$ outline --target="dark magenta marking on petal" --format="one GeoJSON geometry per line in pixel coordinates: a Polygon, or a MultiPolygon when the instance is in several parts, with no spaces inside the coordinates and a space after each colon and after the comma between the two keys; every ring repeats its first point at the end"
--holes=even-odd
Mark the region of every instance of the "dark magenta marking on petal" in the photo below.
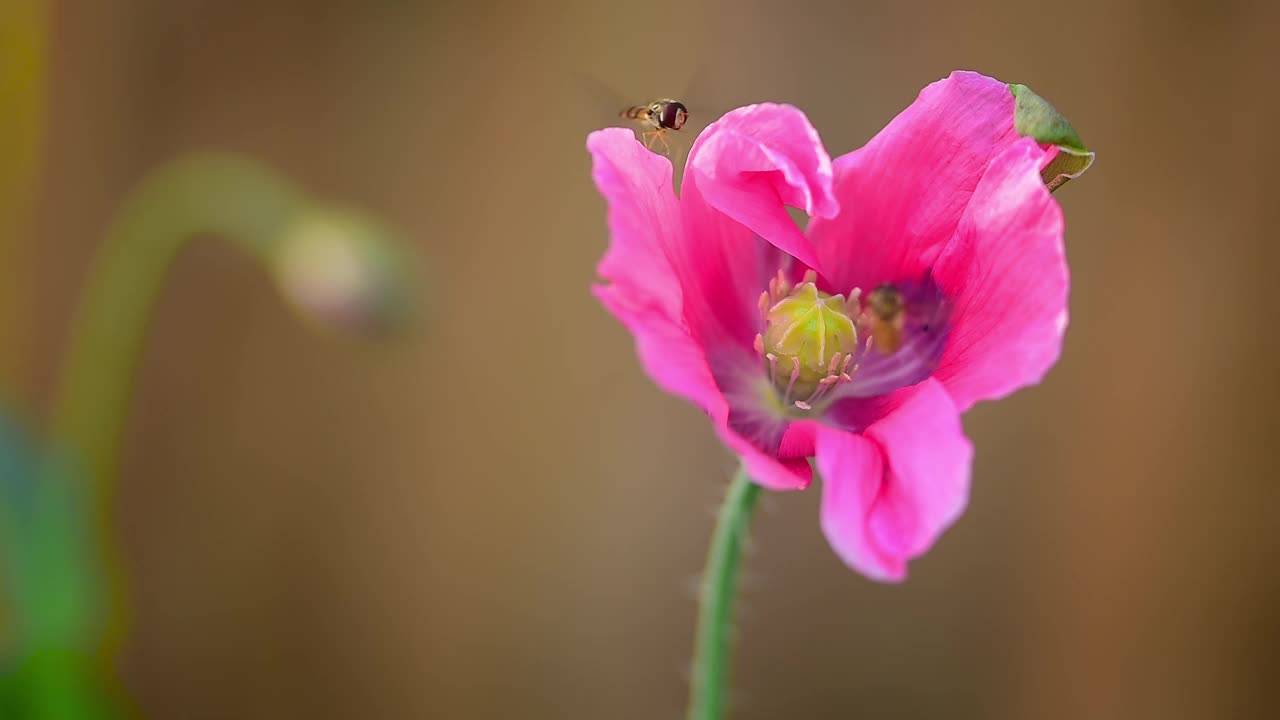
{"type": "Polygon", "coordinates": [[[903,342],[900,348],[892,354],[883,354],[874,347],[868,348],[863,344],[854,359],[857,369],[850,382],[844,383],[837,388],[834,398],[858,397],[862,398],[880,396],[922,381],[931,375],[943,353],[949,332],[949,304],[931,278],[915,283],[898,283],[894,285],[903,295],[906,311],[903,342]]]}
{"type": "Polygon", "coordinates": [[[775,391],[758,356],[751,352],[734,351],[710,356],[713,376],[728,405],[729,411],[727,421],[729,428],[764,453],[776,457],[791,419],[780,411],[780,401],[774,398],[775,391]]]}

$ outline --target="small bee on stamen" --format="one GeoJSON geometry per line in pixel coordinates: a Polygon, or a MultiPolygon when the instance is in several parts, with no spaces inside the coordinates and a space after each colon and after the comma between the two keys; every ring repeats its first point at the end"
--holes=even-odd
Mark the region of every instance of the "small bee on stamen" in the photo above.
{"type": "Polygon", "coordinates": [[[890,355],[896,352],[902,345],[906,312],[904,300],[901,292],[891,285],[885,284],[878,287],[868,294],[867,301],[859,321],[859,325],[867,335],[867,347],[877,349],[881,354],[890,355]]]}

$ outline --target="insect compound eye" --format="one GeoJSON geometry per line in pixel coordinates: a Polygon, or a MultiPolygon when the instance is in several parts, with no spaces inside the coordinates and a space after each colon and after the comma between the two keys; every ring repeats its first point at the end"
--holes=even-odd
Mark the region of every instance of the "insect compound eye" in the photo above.
{"type": "Polygon", "coordinates": [[[663,126],[672,129],[681,129],[687,118],[687,109],[682,103],[673,101],[666,104],[663,110],[661,121],[663,126]]]}

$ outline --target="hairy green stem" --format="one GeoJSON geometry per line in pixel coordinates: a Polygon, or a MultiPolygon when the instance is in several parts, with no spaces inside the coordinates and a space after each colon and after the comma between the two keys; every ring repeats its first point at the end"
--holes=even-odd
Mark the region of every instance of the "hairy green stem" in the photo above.
{"type": "Polygon", "coordinates": [[[701,590],[695,642],[691,695],[688,716],[689,720],[722,720],[727,702],[732,614],[742,554],[760,489],[741,468],[733,479],[720,510],[708,555],[701,590]]]}

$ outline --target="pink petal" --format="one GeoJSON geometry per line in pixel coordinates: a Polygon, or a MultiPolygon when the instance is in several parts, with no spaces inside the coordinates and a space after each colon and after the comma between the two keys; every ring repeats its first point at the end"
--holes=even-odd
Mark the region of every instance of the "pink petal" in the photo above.
{"type": "Polygon", "coordinates": [[[665,254],[665,243],[678,243],[681,233],[676,200],[671,187],[671,165],[667,160],[644,149],[629,131],[620,128],[593,132],[586,144],[593,157],[593,176],[608,205],[608,221],[611,233],[610,247],[598,266],[598,273],[613,284],[595,286],[594,295],[635,335],[638,355],[647,373],[663,390],[689,399],[705,411],[723,413],[724,401],[710,372],[704,352],[687,331],[681,311],[681,290],[665,254]]]}
{"type": "MultiPolygon", "coordinates": [[[[706,348],[739,355],[754,355],[753,344],[755,335],[762,330],[758,302],[761,292],[767,289],[769,280],[790,260],[783,252],[728,217],[713,212],[705,214],[684,214],[684,229],[681,244],[668,246],[666,250],[682,292],[684,319],[692,334],[706,348]]],[[[690,192],[686,183],[683,197],[686,204],[690,192]]]]}
{"type": "Polygon", "coordinates": [[[924,384],[918,383],[913,385],[902,387],[886,394],[869,397],[840,397],[833,401],[826,411],[827,420],[841,429],[860,433],[894,411],[914,396],[924,384]]]}
{"type": "Polygon", "coordinates": [[[608,205],[607,216],[611,239],[610,246],[596,268],[599,276],[612,282],[632,304],[657,306],[673,318],[679,316],[681,304],[680,288],[665,254],[665,246],[683,243],[678,202],[672,188],[672,166],[668,160],[645,149],[628,129],[612,128],[590,133],[586,147],[593,157],[592,177],[608,205]]]}
{"type": "Polygon", "coordinates": [[[1040,176],[1040,169],[1051,159],[1054,150],[1042,150],[1028,137],[1002,153],[992,164],[978,186],[954,238],[937,260],[933,277],[953,305],[951,333],[936,372],[962,412],[979,400],[1000,398],[1024,386],[1038,383],[1058,358],[1067,322],[1068,272],[1063,243],[1063,221],[1061,209],[1051,197],[1040,176]]]}
{"type": "Polygon", "coordinates": [[[722,441],[738,455],[749,477],[757,484],[768,489],[779,491],[802,490],[808,487],[812,480],[812,472],[807,457],[778,457],[761,451],[749,441],[723,424],[717,424],[717,432],[722,441]]]}
{"type": "Polygon", "coordinates": [[[688,224],[694,228],[715,220],[706,215],[721,213],[812,268],[818,266],[811,245],[788,214],[784,205],[798,208],[813,216],[830,217],[839,209],[832,195],[832,163],[815,129],[801,111],[788,105],[761,104],[735,109],[708,127],[699,137],[689,155],[681,198],[688,224]]]}
{"type": "Polygon", "coordinates": [[[864,434],[880,447],[887,460],[886,484],[882,497],[869,518],[871,531],[882,550],[904,557],[915,557],[927,551],[943,531],[961,515],[967,503],[973,447],[963,433],[957,408],[940,383],[930,380],[921,384],[917,393],[897,410],[870,427],[864,434]]]}
{"type": "Polygon", "coordinates": [[[834,551],[847,565],[868,578],[879,581],[902,581],[906,575],[906,564],[903,559],[880,552],[869,532],[868,519],[883,486],[884,466],[882,454],[877,446],[862,435],[827,427],[819,429],[817,440],[817,466],[823,482],[820,517],[821,527],[834,551]]]}
{"type": "Polygon", "coordinates": [[[819,428],[817,436],[817,462],[824,484],[821,516],[822,528],[833,548],[847,564],[873,579],[895,581],[905,577],[907,561],[926,552],[941,534],[960,516],[967,502],[972,447],[962,431],[957,410],[942,385],[933,379],[922,382],[907,400],[860,435],[832,428],[819,428]]]}
{"type": "Polygon", "coordinates": [[[808,230],[824,272],[836,293],[859,287],[865,290],[883,282],[921,279],[958,224],[973,191],[991,159],[1019,139],[1013,127],[1015,100],[1006,84],[972,72],[958,72],[925,88],[916,100],[864,147],[834,161],[834,186],[841,213],[831,220],[814,219],[808,230]]]}
{"type": "Polygon", "coordinates": [[[766,399],[773,391],[757,357],[752,357],[750,364],[719,371],[715,375],[726,400],[722,413],[711,413],[712,420],[722,441],[739,455],[753,480],[763,486],[777,490],[793,490],[806,488],[813,478],[808,460],[814,453],[814,438],[815,424],[811,422],[794,422],[777,412],[766,399]]]}
{"type": "Polygon", "coordinates": [[[646,373],[664,391],[685,398],[709,414],[726,414],[725,401],[713,377],[702,349],[690,336],[686,329],[659,309],[628,304],[624,292],[617,286],[595,285],[592,290],[597,298],[634,336],[637,354],[646,373]]]}
{"type": "Polygon", "coordinates": [[[760,323],[756,302],[771,277],[792,263],[788,253],[806,263],[814,261],[811,246],[786,212],[785,203],[790,201],[814,213],[831,214],[835,208],[830,195],[830,161],[807,118],[793,107],[769,104],[746,107],[731,112],[706,129],[692,147],[681,191],[681,214],[684,225],[683,242],[667,247],[685,295],[684,314],[692,333],[707,347],[736,346],[748,353],[760,323]]]}
{"type": "MultiPolygon", "coordinates": [[[[803,489],[812,481],[807,458],[814,442],[798,432],[794,437],[777,418],[767,418],[769,430],[792,440],[768,452],[730,427],[730,407],[719,385],[738,391],[763,372],[750,346],[758,325],[756,299],[783,261],[782,253],[727,217],[711,226],[704,225],[696,243],[687,242],[671,189],[671,167],[666,160],[644,149],[627,130],[613,129],[591,133],[587,145],[593,157],[593,177],[609,205],[610,247],[599,265],[599,274],[613,284],[595,286],[594,294],[635,336],[638,355],[648,375],[664,390],[690,400],[708,414],[723,441],[738,454],[756,483],[775,490],[803,489]],[[721,329],[713,332],[704,324],[700,333],[691,332],[685,305],[719,312],[714,318],[741,316],[744,324],[732,338],[721,329]],[[721,379],[715,377],[706,348],[719,360],[721,379]],[[670,258],[680,259],[678,268],[672,265],[670,258]]],[[[745,390],[734,396],[749,412],[754,410],[753,393],[745,390]]],[[[708,314],[692,315],[705,320],[708,314]]]]}

